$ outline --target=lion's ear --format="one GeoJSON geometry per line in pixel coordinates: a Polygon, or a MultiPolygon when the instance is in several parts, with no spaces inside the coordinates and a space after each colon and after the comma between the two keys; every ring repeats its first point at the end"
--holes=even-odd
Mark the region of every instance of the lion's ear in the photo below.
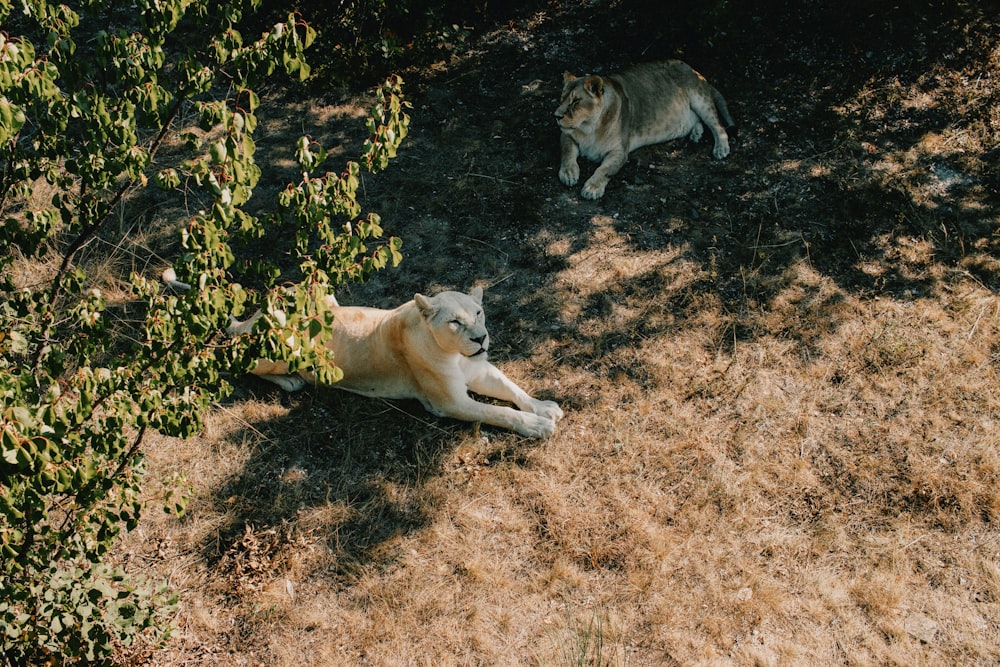
{"type": "Polygon", "coordinates": [[[602,78],[596,75],[591,75],[586,80],[584,84],[584,88],[595,97],[599,97],[602,96],[604,86],[602,78]]]}
{"type": "Polygon", "coordinates": [[[565,71],[563,75],[564,85],[567,85],[576,79],[577,77],[569,72],[570,71],[565,71]]]}
{"type": "Polygon", "coordinates": [[[468,293],[477,303],[482,304],[483,288],[477,285],[470,289],[468,293]]]}
{"type": "Polygon", "coordinates": [[[414,296],[414,300],[423,317],[430,319],[436,312],[436,308],[431,299],[421,294],[417,293],[414,296]]]}

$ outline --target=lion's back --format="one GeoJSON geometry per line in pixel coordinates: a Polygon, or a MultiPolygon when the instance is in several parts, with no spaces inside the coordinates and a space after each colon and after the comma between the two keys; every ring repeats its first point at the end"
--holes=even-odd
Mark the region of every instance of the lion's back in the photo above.
{"type": "Polygon", "coordinates": [[[688,136],[700,120],[693,107],[693,101],[700,101],[712,105],[712,87],[687,64],[676,60],[665,61],[640,64],[608,77],[617,83],[628,102],[628,122],[625,130],[629,135],[629,150],[652,144],[688,136]]]}

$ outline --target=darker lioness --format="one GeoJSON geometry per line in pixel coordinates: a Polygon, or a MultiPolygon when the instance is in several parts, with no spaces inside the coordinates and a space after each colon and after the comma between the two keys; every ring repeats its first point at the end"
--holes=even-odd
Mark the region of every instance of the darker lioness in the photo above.
{"type": "Polygon", "coordinates": [[[580,174],[577,158],[580,154],[601,164],[583,186],[582,195],[590,200],[602,197],[609,179],[624,165],[630,152],[640,147],[685,136],[696,142],[702,137],[704,123],[715,138],[714,157],[721,160],[731,152],[726,128],[735,125],[722,95],[699,74],[683,62],[672,60],[639,65],[620,73],[603,76],[592,75],[580,79],[566,72],[560,105],[555,112],[561,131],[561,164],[558,177],[567,185],[576,185],[580,174]]]}

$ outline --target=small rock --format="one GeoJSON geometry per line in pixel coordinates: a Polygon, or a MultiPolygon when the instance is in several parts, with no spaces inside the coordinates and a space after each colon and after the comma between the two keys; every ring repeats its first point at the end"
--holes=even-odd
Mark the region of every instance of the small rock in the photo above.
{"type": "Polygon", "coordinates": [[[904,621],[904,629],[908,634],[924,643],[931,643],[934,639],[937,632],[938,625],[936,621],[922,614],[916,613],[910,613],[904,621]]]}

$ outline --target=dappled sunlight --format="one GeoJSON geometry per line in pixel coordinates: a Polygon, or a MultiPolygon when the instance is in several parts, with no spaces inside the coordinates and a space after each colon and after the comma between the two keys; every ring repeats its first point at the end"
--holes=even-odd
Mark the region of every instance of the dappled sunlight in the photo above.
{"type": "Polygon", "coordinates": [[[318,106],[314,104],[309,105],[309,112],[315,124],[319,126],[324,126],[328,124],[347,119],[354,120],[362,120],[367,118],[370,110],[369,106],[362,105],[352,101],[337,105],[328,105],[318,106]]]}
{"type": "Polygon", "coordinates": [[[668,248],[661,251],[634,251],[629,249],[627,239],[616,230],[613,218],[598,216],[590,219],[591,230],[586,244],[573,252],[569,252],[569,243],[563,240],[550,243],[546,252],[558,255],[566,266],[554,279],[553,286],[563,294],[560,320],[565,324],[574,325],[586,308],[609,309],[620,304],[615,302],[615,294],[620,290],[619,286],[656,272],[680,259],[685,253],[684,247],[668,248]],[[608,303],[603,306],[594,300],[598,295],[608,303]]]}
{"type": "Polygon", "coordinates": [[[831,170],[829,166],[824,165],[820,164],[815,164],[809,167],[808,173],[810,177],[814,178],[818,178],[827,176],[831,174],[831,170]]]}

